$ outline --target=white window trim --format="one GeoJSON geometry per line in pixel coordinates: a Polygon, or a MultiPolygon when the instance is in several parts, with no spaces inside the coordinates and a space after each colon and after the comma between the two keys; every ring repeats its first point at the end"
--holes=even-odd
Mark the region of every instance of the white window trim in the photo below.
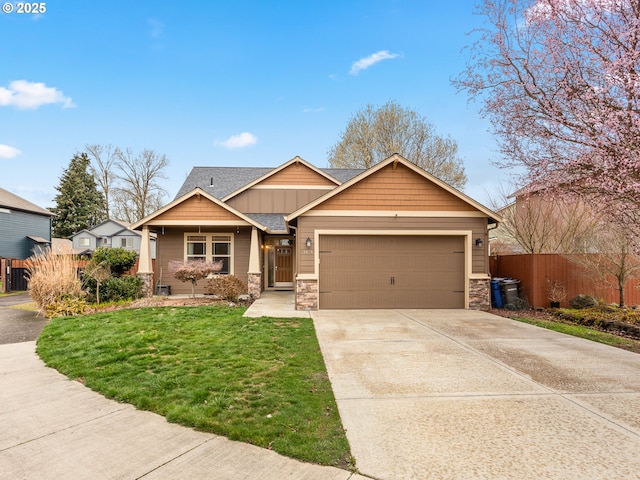
{"type": "Polygon", "coordinates": [[[131,237],[120,237],[120,247],[123,248],[129,248],[129,249],[133,248],[133,238],[131,237]],[[123,244],[124,242],[124,246],[123,244]]]}
{"type": "Polygon", "coordinates": [[[213,237],[218,236],[229,236],[230,240],[229,269],[229,275],[234,275],[235,273],[234,269],[235,257],[235,248],[234,233],[228,232],[215,232],[209,233],[189,232],[185,232],[183,242],[183,259],[185,262],[189,261],[187,253],[188,252],[187,245],[187,240],[189,236],[200,236],[205,237],[205,243],[207,247],[205,254],[205,259],[208,263],[213,261],[213,251],[212,247],[213,243],[213,237]]]}
{"type": "Polygon", "coordinates": [[[90,238],[88,237],[80,237],[78,241],[79,246],[82,247],[88,247],[91,245],[90,238]]]}

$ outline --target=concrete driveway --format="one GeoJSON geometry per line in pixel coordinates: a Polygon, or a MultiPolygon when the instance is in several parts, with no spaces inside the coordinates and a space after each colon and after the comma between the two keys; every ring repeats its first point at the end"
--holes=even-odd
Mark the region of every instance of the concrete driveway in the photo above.
{"type": "Polygon", "coordinates": [[[640,478],[640,359],[639,355],[476,311],[372,310],[368,311],[318,311],[312,315],[348,439],[360,473],[379,479],[629,479],[640,478]]]}

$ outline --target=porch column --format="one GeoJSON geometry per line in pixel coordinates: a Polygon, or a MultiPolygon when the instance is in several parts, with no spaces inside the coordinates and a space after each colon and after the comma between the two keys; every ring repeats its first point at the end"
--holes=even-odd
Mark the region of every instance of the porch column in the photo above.
{"type": "Polygon", "coordinates": [[[251,233],[251,237],[249,257],[248,282],[248,293],[254,298],[259,298],[261,293],[261,279],[260,256],[260,247],[257,228],[253,225],[251,233]]]}
{"type": "Polygon", "coordinates": [[[142,233],[137,275],[143,279],[144,284],[143,288],[146,296],[150,298],[153,294],[153,271],[151,258],[150,234],[148,225],[144,225],[142,228],[142,233]]]}

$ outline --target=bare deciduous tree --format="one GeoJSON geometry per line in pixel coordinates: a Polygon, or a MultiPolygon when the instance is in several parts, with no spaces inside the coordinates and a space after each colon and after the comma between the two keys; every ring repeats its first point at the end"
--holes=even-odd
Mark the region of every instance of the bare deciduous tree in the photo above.
{"type": "Polygon", "coordinates": [[[521,193],[516,195],[516,200],[505,207],[498,207],[513,198],[502,190],[498,199],[494,198],[490,200],[491,206],[502,214],[503,221],[498,228],[497,235],[503,242],[517,244],[522,253],[576,253],[597,251],[595,243],[600,230],[603,216],[573,196],[563,196],[556,193],[541,192],[521,193]]]}
{"type": "Polygon", "coordinates": [[[597,238],[598,253],[586,253],[569,255],[565,258],[583,269],[586,276],[594,282],[600,282],[603,287],[613,288],[619,292],[619,306],[625,306],[625,287],[630,280],[637,277],[640,272],[640,256],[636,255],[632,248],[633,243],[628,229],[615,225],[609,225],[607,229],[602,229],[597,238]]]}
{"type": "Polygon", "coordinates": [[[133,223],[143,218],[162,206],[167,194],[166,190],[160,185],[159,180],[166,178],[162,171],[169,163],[167,156],[146,148],[136,156],[130,148],[123,150],[116,148],[115,155],[117,159],[116,165],[118,170],[116,177],[119,183],[114,192],[114,210],[121,219],[133,223]]]}
{"type": "Polygon", "coordinates": [[[91,160],[91,170],[97,184],[102,191],[104,195],[106,207],[106,214],[107,218],[111,218],[111,203],[112,205],[111,191],[114,185],[115,177],[114,169],[116,165],[116,149],[111,145],[87,144],[85,149],[91,160]]]}
{"type": "Polygon", "coordinates": [[[403,156],[428,172],[459,189],[463,188],[467,181],[462,160],[458,156],[458,143],[449,137],[442,137],[437,134],[434,127],[416,112],[402,107],[394,101],[390,101],[378,108],[369,105],[357,112],[350,120],[338,143],[329,150],[329,163],[331,167],[354,168],[368,168],[396,153],[403,156]]]}

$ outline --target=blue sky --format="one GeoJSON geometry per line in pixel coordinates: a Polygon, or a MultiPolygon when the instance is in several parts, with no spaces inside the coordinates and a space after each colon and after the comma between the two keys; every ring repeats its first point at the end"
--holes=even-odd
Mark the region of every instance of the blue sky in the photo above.
{"type": "Polygon", "coordinates": [[[172,200],[192,166],[277,166],[298,155],[320,168],[327,166],[327,151],[338,141],[352,114],[368,104],[381,105],[392,99],[424,116],[441,133],[457,140],[469,180],[465,193],[482,202],[505,174],[490,163],[498,157],[488,121],[479,117],[479,103],[468,103],[465,93],[458,94],[450,82],[464,67],[463,47],[472,40],[466,33],[482,24],[471,1],[244,1],[112,1],[61,0],[45,2],[45,13],[17,14],[0,12],[0,186],[45,208],[52,206],[59,180],[74,153],[88,144],[109,144],[138,151],[148,148],[167,155],[170,163],[163,183],[172,200]]]}

